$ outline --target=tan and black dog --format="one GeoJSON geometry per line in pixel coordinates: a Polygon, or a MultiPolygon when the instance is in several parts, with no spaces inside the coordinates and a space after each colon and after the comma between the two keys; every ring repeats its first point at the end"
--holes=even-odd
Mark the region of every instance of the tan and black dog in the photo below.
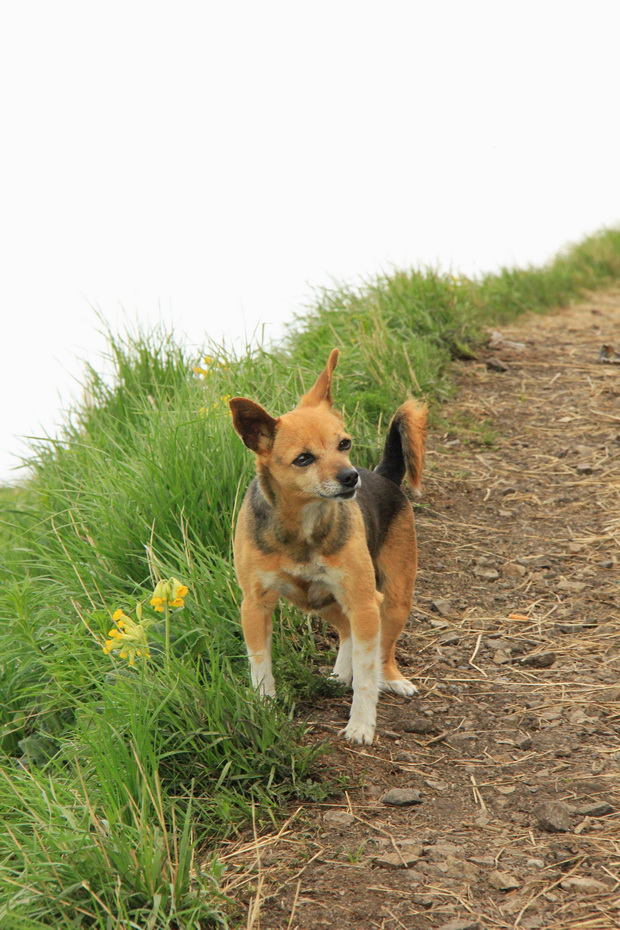
{"type": "Polygon", "coordinates": [[[331,382],[339,351],[332,350],[325,370],[295,409],[276,419],[253,400],[237,397],[230,401],[234,426],[244,442],[257,456],[257,477],[251,482],[240,511],[235,536],[235,567],[243,595],[241,620],[250,662],[253,685],[264,695],[275,695],[271,656],[272,614],[278,599],[283,597],[307,612],[317,613],[337,628],[341,642],[333,673],[337,680],[353,685],[353,700],[345,737],[357,743],[371,743],[375,733],[378,692],[382,689],[409,697],[417,688],[399,672],[395,659],[395,642],[405,626],[411,607],[417,560],[413,510],[400,486],[406,473],[413,488],[419,491],[424,457],[426,406],[409,399],[397,411],[390,424],[382,460],[374,471],[353,468],[348,457],[352,443],[337,412],[332,407],[331,382]]]}

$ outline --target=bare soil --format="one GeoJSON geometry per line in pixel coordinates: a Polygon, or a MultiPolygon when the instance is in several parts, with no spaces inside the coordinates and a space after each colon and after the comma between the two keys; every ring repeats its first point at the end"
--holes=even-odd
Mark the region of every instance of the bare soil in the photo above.
{"type": "Polygon", "coordinates": [[[458,392],[442,412],[448,424],[430,433],[424,496],[416,509],[420,568],[409,628],[400,641],[400,667],[419,685],[419,694],[411,700],[381,695],[377,739],[372,747],[351,746],[336,735],[346,722],[349,699],[340,695],[319,700],[308,712],[315,739],[328,740],[332,750],[322,759],[327,777],[345,773],[350,787],[331,803],[302,806],[278,832],[222,849],[229,891],[243,909],[242,926],[272,930],[399,930],[498,928],[604,930],[620,926],[620,618],[618,599],[620,548],[620,364],[598,359],[603,344],[620,349],[620,292],[608,292],[544,317],[527,316],[494,336],[476,361],[455,363],[458,392]],[[395,808],[381,799],[390,788],[417,789],[421,802],[395,808]]]}

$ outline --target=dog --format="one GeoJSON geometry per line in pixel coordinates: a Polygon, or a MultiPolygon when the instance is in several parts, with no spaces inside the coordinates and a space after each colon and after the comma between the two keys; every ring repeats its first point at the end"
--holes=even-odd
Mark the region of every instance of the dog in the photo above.
{"type": "Polygon", "coordinates": [[[234,542],[235,569],[242,592],[241,621],[250,664],[252,684],[262,695],[275,696],[271,654],[273,609],[282,596],[306,612],[317,613],[337,629],[340,644],[332,677],[353,687],[353,700],[344,738],[359,744],[371,744],[375,736],[378,695],[381,689],[409,697],[418,690],[397,668],[394,645],[402,632],[410,612],[417,565],[416,538],[412,506],[400,486],[406,474],[413,489],[419,492],[423,468],[426,426],[426,405],[409,399],[396,412],[388,429],[382,460],[373,472],[350,465],[352,441],[332,403],[332,378],[339,352],[334,348],[323,372],[295,409],[275,419],[254,400],[236,396],[229,401],[234,427],[246,446],[256,454],[257,475],[248,488],[238,516],[234,542]]]}

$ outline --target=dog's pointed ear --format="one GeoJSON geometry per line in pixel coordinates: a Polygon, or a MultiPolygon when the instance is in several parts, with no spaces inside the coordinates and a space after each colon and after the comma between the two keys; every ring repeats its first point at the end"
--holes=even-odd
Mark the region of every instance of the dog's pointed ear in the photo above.
{"type": "Polygon", "coordinates": [[[339,349],[332,349],[326,366],[311,389],[299,400],[298,407],[319,406],[317,405],[324,401],[331,405],[332,401],[331,387],[332,385],[332,374],[338,362],[339,353],[339,349]]]}
{"type": "Polygon", "coordinates": [[[268,452],[272,447],[277,423],[277,419],[273,418],[266,410],[257,403],[249,399],[241,397],[235,397],[229,400],[229,405],[232,415],[234,428],[248,448],[258,454],[268,452]]]}

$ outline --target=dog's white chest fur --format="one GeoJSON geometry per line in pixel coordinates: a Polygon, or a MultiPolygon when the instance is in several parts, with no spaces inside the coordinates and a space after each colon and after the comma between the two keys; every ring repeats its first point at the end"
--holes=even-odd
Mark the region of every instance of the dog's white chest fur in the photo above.
{"type": "Polygon", "coordinates": [[[331,596],[337,599],[341,588],[342,572],[328,565],[320,556],[308,562],[298,563],[288,560],[284,561],[279,571],[261,572],[261,580],[265,587],[276,591],[282,596],[296,603],[304,609],[312,609],[313,606],[331,596]]]}
{"type": "Polygon", "coordinates": [[[317,525],[323,517],[325,509],[325,503],[321,500],[315,500],[303,507],[300,526],[306,541],[311,541],[317,525]]]}

